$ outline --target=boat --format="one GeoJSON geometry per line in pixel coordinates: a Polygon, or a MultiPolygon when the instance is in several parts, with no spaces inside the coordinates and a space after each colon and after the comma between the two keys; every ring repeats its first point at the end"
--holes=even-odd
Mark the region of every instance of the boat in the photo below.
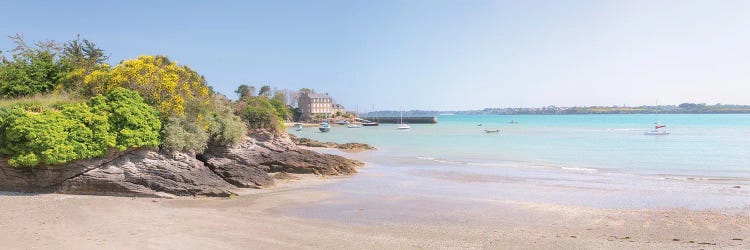
{"type": "Polygon", "coordinates": [[[667,130],[667,126],[665,125],[660,124],[658,120],[658,100],[656,103],[656,112],[655,116],[654,129],[652,130],[647,131],[643,134],[648,135],[668,135],[669,133],[667,130]]]}
{"type": "Polygon", "coordinates": [[[646,130],[645,135],[668,135],[669,133],[666,128],[666,125],[661,125],[657,122],[655,122],[654,129],[649,131],[647,131],[646,130]]]}
{"type": "Polygon", "coordinates": [[[517,124],[518,122],[514,120],[512,120],[507,123],[511,124],[517,124]]]}
{"type": "Polygon", "coordinates": [[[362,126],[379,126],[379,123],[377,122],[366,122],[362,123],[362,126]]]}
{"type": "Polygon", "coordinates": [[[320,127],[319,128],[320,132],[329,132],[330,130],[330,126],[328,122],[322,122],[324,123],[320,123],[320,127]]]}
{"type": "Polygon", "coordinates": [[[345,125],[349,124],[349,121],[344,120],[340,120],[336,122],[336,124],[341,125],[345,125]]]}
{"type": "Polygon", "coordinates": [[[501,131],[498,129],[494,130],[485,130],[485,133],[498,133],[501,131]]]}
{"type": "Polygon", "coordinates": [[[402,130],[406,130],[412,128],[407,124],[403,123],[403,111],[401,111],[400,118],[400,122],[397,127],[397,129],[402,130]]]}
{"type": "Polygon", "coordinates": [[[301,131],[303,127],[303,125],[299,123],[295,123],[294,126],[295,130],[297,131],[301,131]]]}
{"type": "Polygon", "coordinates": [[[361,128],[362,126],[363,125],[357,124],[357,120],[358,106],[354,114],[354,118],[352,123],[349,123],[347,120],[347,124],[346,127],[349,128],[361,128]]]}

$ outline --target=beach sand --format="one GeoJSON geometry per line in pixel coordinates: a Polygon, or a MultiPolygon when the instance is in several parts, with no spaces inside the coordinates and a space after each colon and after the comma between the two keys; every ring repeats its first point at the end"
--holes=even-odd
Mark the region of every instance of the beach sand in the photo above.
{"type": "Polygon", "coordinates": [[[0,248],[7,249],[314,249],[440,249],[451,248],[474,249],[595,249],[674,248],[749,248],[745,241],[750,240],[750,222],[747,210],[740,210],[729,213],[725,211],[699,211],[679,209],[645,210],[608,209],[513,201],[424,200],[407,195],[386,198],[401,207],[388,207],[389,213],[382,213],[377,204],[385,198],[372,199],[373,203],[354,209],[328,210],[324,219],[319,216],[304,216],[304,211],[314,211],[321,204],[344,202],[335,191],[321,191],[320,187],[348,180],[341,177],[304,176],[303,180],[283,181],[276,187],[263,190],[246,190],[238,197],[221,199],[209,198],[158,199],[47,194],[31,195],[7,193],[0,194],[0,248]]]}

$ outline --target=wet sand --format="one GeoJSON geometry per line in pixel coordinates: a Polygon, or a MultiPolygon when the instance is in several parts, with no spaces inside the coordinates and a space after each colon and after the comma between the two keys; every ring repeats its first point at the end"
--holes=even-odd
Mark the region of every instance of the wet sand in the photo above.
{"type": "Polygon", "coordinates": [[[319,191],[320,184],[347,181],[342,178],[307,177],[296,184],[284,184],[268,190],[254,190],[242,196],[224,199],[153,199],[49,194],[37,195],[3,194],[0,199],[0,246],[5,249],[123,249],[248,249],[383,249],[404,248],[441,249],[445,248],[512,249],[536,248],[569,249],[698,248],[747,248],[745,241],[750,240],[750,224],[747,211],[731,214],[715,211],[694,211],[681,209],[643,210],[605,209],[510,201],[413,200],[409,195],[389,198],[400,202],[402,209],[409,209],[406,214],[420,214],[404,221],[395,216],[385,216],[367,207],[332,211],[332,216],[339,214],[341,219],[322,219],[295,215],[294,211],[314,207],[321,203],[337,202],[337,193],[319,191]]]}

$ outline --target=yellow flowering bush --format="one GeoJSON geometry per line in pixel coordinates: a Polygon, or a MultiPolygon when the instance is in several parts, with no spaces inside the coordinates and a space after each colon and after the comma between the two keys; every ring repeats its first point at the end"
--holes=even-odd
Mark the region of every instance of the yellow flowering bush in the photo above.
{"type": "Polygon", "coordinates": [[[95,94],[105,93],[116,87],[123,87],[138,91],[149,104],[158,108],[161,114],[168,116],[174,115],[178,116],[185,115],[187,103],[202,104],[207,104],[211,93],[210,89],[205,83],[205,79],[196,72],[188,67],[179,65],[171,61],[166,56],[154,56],[148,55],[126,60],[112,68],[105,67],[90,73],[84,80],[84,86],[95,94]]]}

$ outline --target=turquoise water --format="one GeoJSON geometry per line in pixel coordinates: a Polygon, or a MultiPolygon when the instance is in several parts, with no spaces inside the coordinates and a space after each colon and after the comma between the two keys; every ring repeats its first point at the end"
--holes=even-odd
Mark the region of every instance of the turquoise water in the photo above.
{"type": "Polygon", "coordinates": [[[643,134],[653,126],[655,115],[455,115],[438,117],[439,124],[413,124],[411,130],[402,131],[396,129],[394,124],[384,124],[378,127],[368,127],[353,129],[337,126],[328,133],[317,132],[317,128],[305,128],[301,133],[290,129],[290,133],[323,141],[344,142],[365,142],[380,148],[371,155],[374,161],[396,163],[425,162],[448,163],[453,167],[469,165],[492,167],[545,168],[588,172],[620,172],[642,174],[738,177],[749,178],[750,172],[750,114],[728,114],[724,115],[659,115],[658,120],[669,127],[670,135],[662,136],[648,136],[643,134]],[[493,134],[483,133],[485,129],[500,129],[501,133],[493,134]],[[518,124],[508,124],[513,119],[518,124]]]}

